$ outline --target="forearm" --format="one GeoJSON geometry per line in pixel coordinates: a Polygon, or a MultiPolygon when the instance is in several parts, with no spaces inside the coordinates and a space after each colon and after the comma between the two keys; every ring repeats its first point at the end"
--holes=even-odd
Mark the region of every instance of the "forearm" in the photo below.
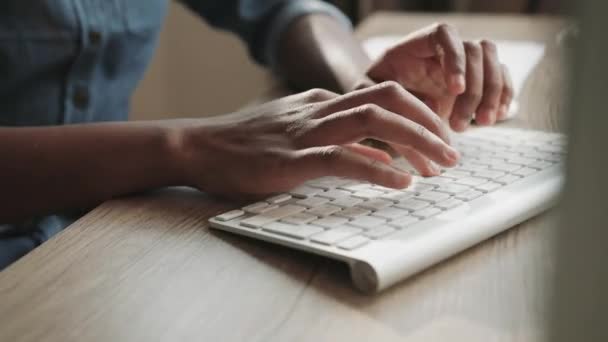
{"type": "Polygon", "coordinates": [[[0,205],[0,223],[71,208],[79,208],[96,204],[113,197],[143,190],[178,183],[177,171],[172,160],[171,146],[166,129],[156,122],[140,123],[110,123],[66,126],[44,127],[0,128],[0,189],[2,189],[2,205],[0,205]]]}
{"type": "Polygon", "coordinates": [[[354,89],[367,80],[365,74],[370,65],[371,61],[351,32],[339,22],[330,16],[319,14],[314,14],[299,18],[292,24],[282,38],[279,47],[279,68],[282,75],[291,85],[300,89],[306,89],[320,87],[343,93],[354,89]]]}

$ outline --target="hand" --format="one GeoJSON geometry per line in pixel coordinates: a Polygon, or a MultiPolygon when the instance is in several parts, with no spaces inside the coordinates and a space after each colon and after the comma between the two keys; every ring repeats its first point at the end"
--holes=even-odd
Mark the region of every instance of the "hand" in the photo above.
{"type": "MultiPolygon", "coordinates": [[[[414,151],[423,158],[447,167],[454,166],[460,155],[446,143],[447,133],[442,122],[427,106],[394,82],[388,82],[340,96],[325,90],[314,90],[277,100],[258,107],[222,117],[198,120],[180,120],[173,131],[172,144],[182,182],[208,192],[224,195],[260,195],[286,191],[310,179],[331,175],[363,180],[393,188],[404,188],[412,181],[410,175],[391,166],[391,157],[385,152],[358,144],[362,139],[373,138],[390,143],[397,147],[414,151]]],[[[418,163],[421,172],[428,173],[426,165],[418,163]]]]}
{"type": "Polygon", "coordinates": [[[498,120],[505,119],[513,96],[513,88],[508,69],[499,62],[495,44],[486,40],[479,42],[461,40],[456,32],[451,26],[444,24],[437,24],[412,33],[401,42],[387,51],[384,56],[374,63],[366,75],[376,82],[394,80],[419,97],[445,120],[449,120],[450,126],[456,131],[463,131],[468,127],[474,114],[477,123],[484,125],[492,125],[498,120]]]}

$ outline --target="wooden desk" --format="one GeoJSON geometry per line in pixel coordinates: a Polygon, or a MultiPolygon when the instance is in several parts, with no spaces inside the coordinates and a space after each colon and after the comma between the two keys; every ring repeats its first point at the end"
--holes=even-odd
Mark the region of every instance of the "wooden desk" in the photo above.
{"type": "MultiPolygon", "coordinates": [[[[346,267],[336,262],[276,246],[208,229],[207,218],[230,208],[235,204],[217,202],[200,193],[184,189],[173,189],[137,197],[121,199],[103,204],[66,230],[0,274],[0,341],[268,341],[442,341],[447,340],[488,341],[516,340],[535,341],[542,337],[545,318],[544,299],[553,269],[550,244],[553,221],[545,214],[436,266],[376,296],[364,296],[352,289],[346,267]]],[[[378,15],[368,20],[359,30],[360,37],[391,33],[402,33],[438,20],[454,23],[465,36],[482,35],[492,38],[527,39],[553,41],[560,22],[549,18],[464,16],[435,17],[425,16],[378,15]]],[[[562,74],[556,49],[549,47],[549,54],[527,85],[521,103],[524,114],[508,125],[552,129],[558,128],[559,97],[562,74]]]]}

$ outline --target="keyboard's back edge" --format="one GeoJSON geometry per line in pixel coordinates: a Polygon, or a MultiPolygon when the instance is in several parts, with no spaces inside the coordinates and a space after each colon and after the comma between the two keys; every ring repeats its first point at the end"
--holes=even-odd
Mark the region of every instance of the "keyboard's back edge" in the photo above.
{"type": "Polygon", "coordinates": [[[527,179],[492,194],[492,202],[484,198],[470,202],[466,208],[446,213],[389,237],[375,242],[351,253],[349,263],[354,284],[361,292],[372,293],[386,289],[404,279],[471,247],[548,209],[556,203],[563,181],[559,167],[554,167],[527,179]]]}

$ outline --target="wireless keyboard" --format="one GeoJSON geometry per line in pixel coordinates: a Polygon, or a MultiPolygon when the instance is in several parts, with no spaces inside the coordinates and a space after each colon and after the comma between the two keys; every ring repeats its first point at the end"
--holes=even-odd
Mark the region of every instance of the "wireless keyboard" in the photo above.
{"type": "MultiPolygon", "coordinates": [[[[379,291],[395,283],[548,209],[555,201],[562,184],[562,162],[566,141],[561,134],[492,127],[474,129],[454,137],[454,145],[461,153],[462,157],[458,166],[442,171],[441,176],[426,178],[415,176],[412,185],[406,189],[396,190],[358,181],[334,177],[327,177],[310,181],[290,192],[219,215],[209,220],[212,227],[334,258],[348,263],[355,286],[366,293],[379,291]]],[[[415,173],[408,163],[400,159],[397,165],[415,173]]]]}

